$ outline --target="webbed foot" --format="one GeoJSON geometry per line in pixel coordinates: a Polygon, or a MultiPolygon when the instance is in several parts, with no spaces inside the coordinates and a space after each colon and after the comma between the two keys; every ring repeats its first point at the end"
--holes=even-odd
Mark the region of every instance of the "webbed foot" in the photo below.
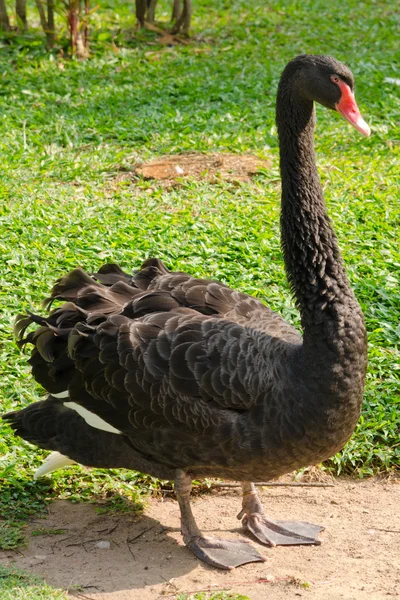
{"type": "Polygon", "coordinates": [[[215,567],[223,569],[230,570],[241,565],[252,562],[264,562],[266,559],[254,549],[247,540],[227,540],[209,536],[197,536],[189,540],[185,539],[186,546],[201,560],[215,567]]]}
{"type": "Polygon", "coordinates": [[[201,560],[215,567],[223,569],[230,570],[241,565],[252,562],[264,562],[266,559],[256,550],[251,545],[249,541],[244,539],[238,540],[226,540],[211,536],[204,536],[198,528],[194,519],[190,504],[190,500],[191,480],[190,476],[181,470],[176,470],[175,487],[175,491],[180,508],[181,514],[181,528],[185,545],[201,560]]]}
{"type": "Polygon", "coordinates": [[[286,521],[272,521],[265,516],[263,507],[258,497],[254,484],[250,482],[242,482],[243,498],[242,509],[236,518],[242,519],[242,524],[245,530],[251,532],[260,542],[269,546],[284,545],[320,545],[322,542],[316,536],[326,528],[306,522],[286,521]]]}
{"type": "Polygon", "coordinates": [[[324,527],[306,522],[286,521],[271,521],[262,514],[257,513],[245,514],[242,520],[242,524],[245,530],[250,532],[262,543],[270,546],[283,545],[319,545],[323,542],[316,537],[320,532],[324,530],[324,527]]]}

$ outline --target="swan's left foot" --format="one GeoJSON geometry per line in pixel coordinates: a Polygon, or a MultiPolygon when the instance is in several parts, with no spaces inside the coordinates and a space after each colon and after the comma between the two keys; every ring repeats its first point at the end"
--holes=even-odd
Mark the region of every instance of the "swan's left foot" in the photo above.
{"type": "Polygon", "coordinates": [[[250,532],[262,543],[270,546],[283,545],[319,545],[323,542],[316,537],[320,532],[324,530],[324,527],[306,522],[286,521],[270,521],[264,514],[263,508],[253,484],[245,482],[242,483],[243,493],[243,498],[242,509],[238,515],[238,519],[242,519],[242,524],[245,530],[250,532]]]}
{"type": "Polygon", "coordinates": [[[245,514],[242,520],[242,524],[245,530],[250,532],[262,543],[269,546],[284,545],[307,545],[311,544],[318,545],[322,544],[321,540],[317,539],[316,535],[325,529],[323,527],[306,522],[286,521],[272,521],[266,518],[263,514],[257,513],[249,514],[245,514]]]}

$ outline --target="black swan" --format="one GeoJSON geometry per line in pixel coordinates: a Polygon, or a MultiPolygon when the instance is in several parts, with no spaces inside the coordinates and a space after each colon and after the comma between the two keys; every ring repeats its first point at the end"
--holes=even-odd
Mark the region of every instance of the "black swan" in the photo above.
{"type": "Polygon", "coordinates": [[[194,278],[184,273],[169,271],[159,259],[148,259],[132,277],[115,265],[105,265],[91,277],[79,268],[57,281],[47,302],[66,301],[46,317],[30,314],[17,317],[16,332],[21,344],[30,343],[34,346],[30,360],[33,375],[49,394],[47,399],[5,416],[18,435],[42,448],[56,451],[38,471],[38,476],[72,462],[99,467],[124,467],[174,481],[181,514],[181,526],[185,543],[201,560],[225,569],[264,558],[244,540],[232,541],[203,536],[193,517],[189,500],[192,477],[213,476],[243,481],[242,525],[265,545],[317,544],[321,527],[307,523],[269,521],[265,515],[252,482],[271,479],[304,466],[320,462],[340,450],[351,435],[359,418],[367,363],[366,333],[361,309],[351,289],[326,209],[316,167],[313,143],[315,116],[314,101],[339,112],[366,137],[370,132],[355,103],[352,73],[345,65],[328,56],[301,55],[290,62],[284,70],[278,88],[277,109],[282,187],[281,236],[287,275],[301,315],[303,336],[258,300],[213,281],[194,278]],[[39,326],[25,336],[25,330],[33,322],[39,326]]]}

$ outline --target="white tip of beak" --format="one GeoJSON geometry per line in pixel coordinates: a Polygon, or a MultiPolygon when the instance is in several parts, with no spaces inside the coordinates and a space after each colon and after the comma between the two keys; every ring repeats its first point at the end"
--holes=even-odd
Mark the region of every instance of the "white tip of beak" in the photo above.
{"type": "Polygon", "coordinates": [[[371,133],[370,127],[360,115],[357,119],[356,121],[351,123],[360,133],[367,137],[369,137],[371,133]]]}

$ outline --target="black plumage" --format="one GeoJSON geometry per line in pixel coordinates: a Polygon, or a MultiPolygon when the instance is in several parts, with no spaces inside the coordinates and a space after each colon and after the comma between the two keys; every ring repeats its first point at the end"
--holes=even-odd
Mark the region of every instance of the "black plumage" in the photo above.
{"type": "MultiPolygon", "coordinates": [[[[315,164],[313,146],[314,100],[339,111],[342,93],[352,96],[353,78],[348,68],[330,57],[304,56],[291,61],[284,71],[278,88],[277,117],[281,155],[282,195],[281,230],[287,274],[301,314],[304,337],[260,301],[215,282],[169,271],[159,259],[149,259],[131,276],[115,265],[105,265],[91,277],[79,268],[57,281],[47,302],[66,301],[46,316],[24,315],[17,318],[16,331],[21,344],[34,344],[30,361],[34,377],[50,394],[46,400],[5,416],[19,435],[43,448],[53,449],[87,466],[123,467],[141,470],[160,477],[175,478],[185,542],[203,560],[224,568],[262,558],[257,552],[201,536],[191,515],[188,497],[191,477],[214,476],[243,480],[243,524],[264,543],[318,543],[314,535],[320,528],[309,525],[299,529],[273,526],[267,521],[250,481],[265,480],[306,465],[318,463],[341,449],[353,431],[360,412],[366,367],[366,337],[362,313],[350,287],[326,210],[315,164]],[[101,431],[75,411],[82,407],[107,423],[111,430],[101,431]],[[39,326],[25,336],[25,329],[33,322],[39,326]],[[341,78],[338,86],[333,77],[341,78]]],[[[356,128],[367,132],[365,123],[357,120],[356,128]]]]}

